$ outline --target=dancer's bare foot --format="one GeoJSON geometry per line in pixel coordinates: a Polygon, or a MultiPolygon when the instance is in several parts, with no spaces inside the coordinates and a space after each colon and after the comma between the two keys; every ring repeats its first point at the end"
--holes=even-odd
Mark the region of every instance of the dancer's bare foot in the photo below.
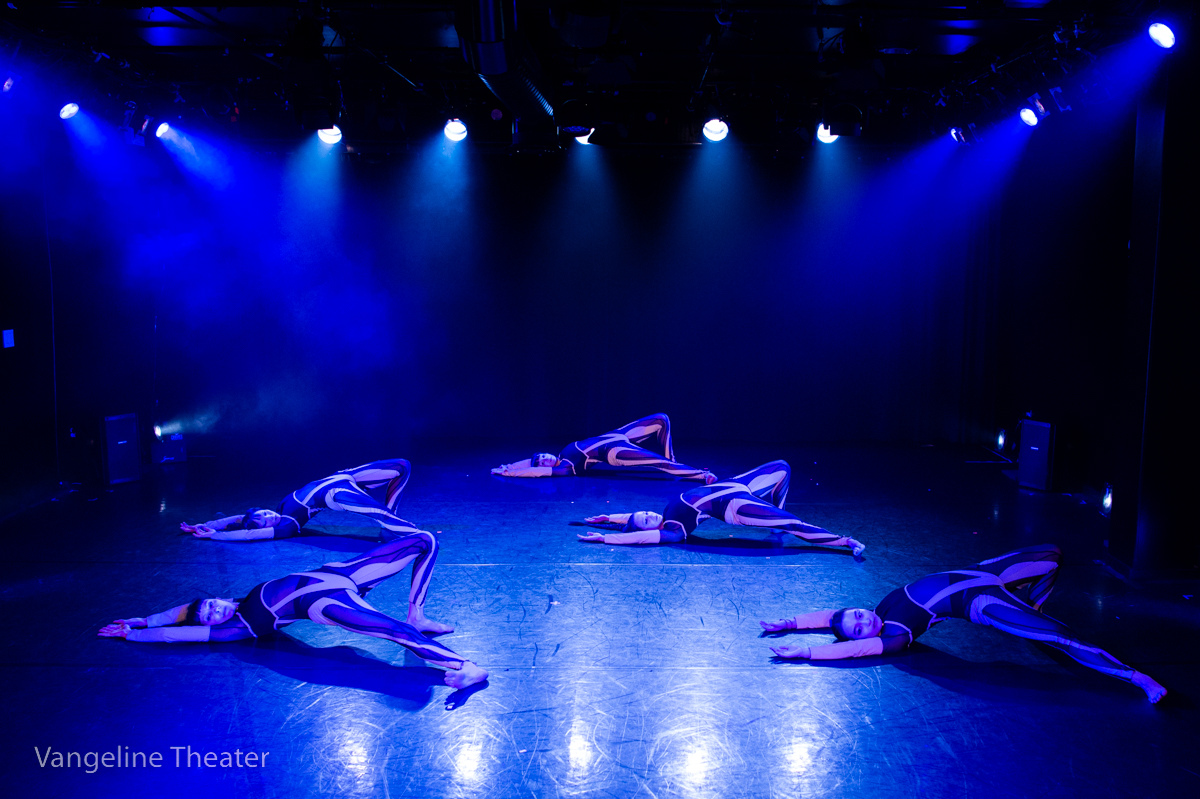
{"type": "Polygon", "coordinates": [[[407,619],[407,623],[423,633],[438,634],[450,633],[454,631],[453,627],[424,617],[422,616],[418,617],[410,615],[407,619]]]}
{"type": "Polygon", "coordinates": [[[856,558],[860,558],[865,550],[866,545],[854,539],[847,539],[847,546],[851,549],[852,555],[856,558]]]}
{"type": "Polygon", "coordinates": [[[1167,693],[1167,689],[1144,673],[1136,672],[1130,681],[1146,692],[1148,700],[1152,703],[1158,703],[1167,693]]]}
{"type": "Polygon", "coordinates": [[[452,688],[461,689],[482,682],[488,678],[488,673],[480,667],[470,661],[464,661],[460,669],[447,671],[444,678],[445,683],[452,688]]]}

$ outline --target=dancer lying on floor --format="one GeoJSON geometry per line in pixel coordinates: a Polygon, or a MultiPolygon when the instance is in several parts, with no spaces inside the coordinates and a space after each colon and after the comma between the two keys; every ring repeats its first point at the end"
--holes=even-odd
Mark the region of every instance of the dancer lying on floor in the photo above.
{"type": "Polygon", "coordinates": [[[1152,704],[1166,695],[1166,689],[1151,678],[1119,662],[1107,652],[1081,640],[1072,630],[1039,610],[1053,588],[1062,552],[1055,545],[1039,545],[1019,549],[968,568],[932,574],[889,593],[873,611],[861,608],[806,613],[791,619],[760,623],[767,632],[795,630],[829,629],[840,639],[836,643],[813,646],[802,644],[771,647],[778,657],[829,660],[894,653],[903,650],[931,626],[952,617],[990,626],[1022,638],[1038,641],[1058,649],[1085,666],[1130,682],[1144,690],[1152,704]]]}
{"type": "Polygon", "coordinates": [[[527,459],[492,469],[492,474],[511,477],[547,477],[582,476],[594,467],[600,465],[619,467],[648,467],[685,479],[695,479],[711,483],[717,479],[710,471],[681,464],[675,460],[670,432],[670,423],[666,414],[655,414],[599,436],[571,443],[556,457],[550,453],[538,453],[527,459]]]}
{"type": "Polygon", "coordinates": [[[366,516],[381,525],[381,540],[390,540],[421,531],[395,514],[401,494],[411,474],[411,464],[402,458],[374,462],[342,471],[310,483],[285,497],[274,510],[252,507],[242,514],[213,520],[197,525],[182,523],[180,529],[199,538],[210,538],[214,540],[258,540],[287,538],[301,534],[302,528],[323,509],[343,510],[366,516]]]}
{"type": "Polygon", "coordinates": [[[255,586],[243,599],[200,599],[145,618],[119,619],[98,631],[100,637],[121,637],[134,642],[156,642],[227,641],[268,636],[287,624],[306,619],[322,624],[338,626],[355,633],[394,641],[430,663],[447,668],[445,683],[459,689],[485,680],[488,672],[425,635],[453,632],[453,628],[424,617],[424,605],[439,544],[429,532],[419,532],[389,541],[349,561],[328,563],[310,571],[290,574],[255,586]],[[407,619],[404,623],[370,606],[363,598],[372,588],[403,570],[410,561],[413,565],[407,619]]]}
{"type": "Polygon", "coordinates": [[[621,545],[673,543],[683,542],[705,518],[722,518],[726,523],[787,532],[810,543],[846,547],[858,558],[865,549],[865,545],[855,540],[806,523],[783,509],[790,480],[790,467],[785,461],[777,460],[735,477],[685,491],[669,503],[662,514],[647,511],[587,517],[586,523],[618,526],[622,532],[604,533],[594,532],[577,536],[582,541],[621,545]]]}

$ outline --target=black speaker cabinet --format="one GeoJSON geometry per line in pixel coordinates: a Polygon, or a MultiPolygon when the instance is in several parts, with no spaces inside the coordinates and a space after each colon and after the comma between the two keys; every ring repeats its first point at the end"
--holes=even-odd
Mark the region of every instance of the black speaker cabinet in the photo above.
{"type": "Polygon", "coordinates": [[[102,460],[104,467],[104,479],[107,484],[114,484],[138,480],[141,476],[141,461],[139,448],[137,415],[132,413],[104,418],[102,428],[102,460]]]}
{"type": "Polygon", "coordinates": [[[1054,439],[1054,426],[1048,423],[1024,420],[1021,425],[1018,467],[1018,481],[1019,485],[1047,491],[1051,490],[1052,482],[1054,439]]]}

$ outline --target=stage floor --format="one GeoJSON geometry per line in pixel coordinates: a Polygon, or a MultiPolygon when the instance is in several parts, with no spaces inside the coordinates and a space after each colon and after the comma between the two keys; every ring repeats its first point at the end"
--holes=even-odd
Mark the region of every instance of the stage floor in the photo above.
{"type": "MultiPolygon", "coordinates": [[[[709,520],[686,545],[621,547],[579,543],[569,522],[594,513],[660,509],[688,483],[615,477],[525,480],[492,477],[487,468],[523,455],[521,448],[415,461],[400,515],[440,535],[441,549],[426,611],[458,629],[440,640],[491,671],[487,684],[456,693],[442,684],[442,674],[394,644],[308,623],[296,623],[272,641],[217,644],[138,644],[95,637],[96,629],[118,617],[144,615],[202,596],[237,596],[264,580],[359,554],[374,545],[375,529],[351,514],[326,512],[309,527],[325,534],[275,542],[219,543],[178,535],[178,524],[274,503],[302,483],[352,463],[330,463],[321,471],[248,477],[254,465],[199,458],[111,490],[81,491],[44,504],[0,524],[8,555],[3,564],[4,777],[9,796],[348,797],[1012,797],[1197,796],[1198,661],[1196,600],[1179,588],[1128,585],[1097,563],[1107,523],[1091,498],[1020,490],[983,449],[850,447],[743,449],[686,448],[678,457],[728,476],[781,456],[794,468],[787,508],[803,519],[867,543],[864,559],[709,520]],[[931,572],[970,564],[1024,544],[1058,543],[1065,553],[1061,577],[1045,611],[1164,684],[1171,694],[1155,707],[1133,686],[1086,669],[1049,649],[960,621],[939,625],[903,655],[820,665],[774,660],[757,622],[812,610],[874,604],[894,587],[931,572]],[[145,764],[55,767],[48,753],[161,753],[160,767],[145,764]],[[213,768],[187,761],[191,753],[217,752],[213,768]],[[220,753],[237,751],[239,764],[220,766],[220,753]],[[253,766],[242,761],[247,752],[268,753],[253,766]]],[[[371,592],[372,604],[403,618],[408,580],[406,573],[371,592]]]]}

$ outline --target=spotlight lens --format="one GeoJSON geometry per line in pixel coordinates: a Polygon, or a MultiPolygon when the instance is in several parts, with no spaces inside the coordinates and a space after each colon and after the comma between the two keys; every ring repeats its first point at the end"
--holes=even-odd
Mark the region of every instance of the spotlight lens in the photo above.
{"type": "Polygon", "coordinates": [[[14,87],[15,83],[14,79],[11,76],[6,78],[3,84],[3,91],[6,92],[10,91],[14,87]]]}
{"type": "Polygon", "coordinates": [[[1001,430],[998,434],[997,439],[997,443],[998,449],[1004,450],[1003,449],[1005,445],[1006,438],[1005,431],[1001,430]]]}
{"type": "Polygon", "coordinates": [[[166,134],[170,129],[169,123],[163,122],[157,128],[155,133],[156,137],[160,138],[166,134]]]}
{"type": "Polygon", "coordinates": [[[73,102],[67,104],[62,107],[59,113],[59,117],[64,120],[69,119],[76,115],[79,110],[79,105],[73,102]]]}
{"type": "Polygon", "coordinates": [[[1167,25],[1160,23],[1154,23],[1149,26],[1148,33],[1153,42],[1164,49],[1169,49],[1173,47],[1175,43],[1175,36],[1173,32],[1167,25]]]}
{"type": "Polygon", "coordinates": [[[594,132],[594,128],[588,130],[586,134],[580,136],[576,136],[575,139],[576,142],[582,145],[590,145],[590,137],[594,132]]]}
{"type": "Polygon", "coordinates": [[[1036,112],[1031,108],[1026,107],[1021,109],[1019,113],[1020,119],[1028,126],[1033,127],[1037,125],[1039,120],[1036,112]]]}
{"type": "Polygon", "coordinates": [[[317,134],[320,140],[325,143],[330,145],[337,144],[342,138],[342,133],[339,127],[335,125],[330,128],[317,130],[317,134]]]}
{"type": "Polygon", "coordinates": [[[703,127],[702,132],[706,139],[715,142],[721,141],[728,136],[729,129],[728,124],[719,119],[714,118],[707,121],[703,127]]]}
{"type": "Polygon", "coordinates": [[[817,139],[823,143],[832,143],[840,137],[832,133],[828,125],[821,123],[817,130],[817,139]]]}
{"type": "Polygon", "coordinates": [[[444,135],[452,141],[457,142],[461,141],[467,137],[467,129],[465,125],[461,120],[455,118],[449,120],[444,128],[444,135]]]}
{"type": "Polygon", "coordinates": [[[1111,510],[1112,502],[1112,493],[1111,488],[1106,488],[1102,501],[1102,505],[1105,510],[1111,510]]]}
{"type": "Polygon", "coordinates": [[[162,434],[162,429],[160,425],[155,425],[153,429],[154,434],[156,438],[161,438],[162,434]]]}

